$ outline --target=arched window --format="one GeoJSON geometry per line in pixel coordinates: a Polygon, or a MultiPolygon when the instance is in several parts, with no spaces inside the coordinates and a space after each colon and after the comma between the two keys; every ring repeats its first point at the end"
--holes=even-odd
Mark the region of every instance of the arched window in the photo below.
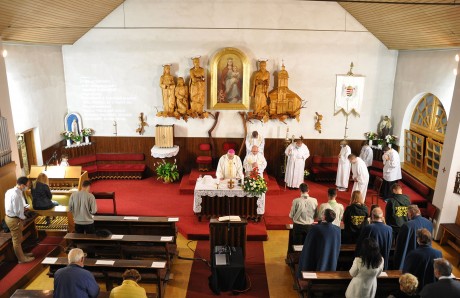
{"type": "Polygon", "coordinates": [[[447,116],[442,104],[437,97],[429,93],[422,97],[415,108],[411,119],[410,130],[405,130],[405,164],[423,173],[430,178],[435,180],[438,174],[439,166],[447,123],[447,116]]]}

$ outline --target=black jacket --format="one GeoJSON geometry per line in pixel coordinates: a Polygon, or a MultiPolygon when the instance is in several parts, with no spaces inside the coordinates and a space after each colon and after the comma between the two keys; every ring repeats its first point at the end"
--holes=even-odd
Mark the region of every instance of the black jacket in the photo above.
{"type": "Polygon", "coordinates": [[[37,182],[35,186],[31,190],[32,196],[32,200],[33,208],[39,210],[44,210],[53,208],[54,206],[51,199],[52,199],[52,194],[50,190],[49,186],[43,183],[37,182]]]}
{"type": "Polygon", "coordinates": [[[399,229],[402,225],[408,221],[407,212],[407,208],[410,204],[409,196],[402,194],[393,194],[393,196],[387,203],[385,211],[385,216],[386,224],[394,228],[399,229]]]}
{"type": "Polygon", "coordinates": [[[344,226],[344,243],[355,243],[359,236],[361,229],[365,224],[366,220],[368,216],[368,210],[367,206],[359,204],[350,204],[345,210],[343,218],[344,226]]]}

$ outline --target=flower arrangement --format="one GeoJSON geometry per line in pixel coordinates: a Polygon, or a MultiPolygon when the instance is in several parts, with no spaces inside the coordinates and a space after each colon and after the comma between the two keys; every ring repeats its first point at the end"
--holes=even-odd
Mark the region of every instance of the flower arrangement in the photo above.
{"type": "Polygon", "coordinates": [[[259,177],[258,168],[254,168],[251,172],[249,176],[244,178],[243,190],[251,195],[255,196],[259,196],[267,191],[267,184],[264,178],[260,176],[259,177]]]}
{"type": "Polygon", "coordinates": [[[310,174],[308,170],[304,170],[304,177],[307,178],[310,174]]]}
{"type": "Polygon", "coordinates": [[[367,140],[376,140],[378,137],[377,133],[371,132],[367,132],[364,134],[367,140]]]}
{"type": "Polygon", "coordinates": [[[383,145],[385,143],[383,139],[378,139],[377,142],[378,145],[383,145]]]}
{"type": "Polygon", "coordinates": [[[398,139],[398,137],[394,135],[387,135],[385,138],[386,143],[389,144],[395,144],[397,139],[398,139]]]}
{"type": "Polygon", "coordinates": [[[82,137],[78,135],[73,135],[71,139],[73,139],[71,140],[77,143],[82,141],[82,137]]]}
{"type": "Polygon", "coordinates": [[[94,134],[94,130],[91,128],[84,128],[81,130],[82,136],[90,136],[94,134]]]}
{"type": "Polygon", "coordinates": [[[155,163],[156,168],[155,170],[158,177],[157,180],[163,179],[162,180],[166,183],[168,183],[173,182],[179,179],[179,174],[175,158],[174,163],[168,162],[167,162],[163,159],[162,158],[162,162],[155,163]]]}
{"type": "Polygon", "coordinates": [[[66,140],[72,140],[73,136],[74,136],[73,132],[69,131],[63,131],[62,133],[61,131],[61,136],[66,140]]]}

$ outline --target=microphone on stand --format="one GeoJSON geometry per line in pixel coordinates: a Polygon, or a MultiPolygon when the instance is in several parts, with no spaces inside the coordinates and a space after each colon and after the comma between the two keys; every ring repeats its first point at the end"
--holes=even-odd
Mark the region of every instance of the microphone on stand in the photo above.
{"type": "Polygon", "coordinates": [[[55,150],[51,157],[48,159],[45,165],[45,171],[47,171],[47,168],[49,164],[52,160],[56,160],[57,158],[57,150],[55,150]]]}

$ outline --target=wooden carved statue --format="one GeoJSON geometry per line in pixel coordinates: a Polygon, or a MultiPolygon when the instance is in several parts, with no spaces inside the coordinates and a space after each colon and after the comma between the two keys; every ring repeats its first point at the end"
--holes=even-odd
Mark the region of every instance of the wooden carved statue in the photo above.
{"type": "Polygon", "coordinates": [[[319,122],[323,119],[323,115],[322,115],[317,112],[315,112],[316,116],[315,115],[316,120],[315,125],[315,130],[317,130],[320,134],[322,130],[321,122],[319,122]]]}
{"type": "Polygon", "coordinates": [[[205,91],[206,87],[205,82],[205,71],[200,65],[200,61],[199,57],[195,57],[191,59],[193,60],[194,67],[190,69],[190,81],[189,86],[191,110],[193,112],[199,113],[199,114],[203,113],[205,97],[205,91]]]}
{"type": "Polygon", "coordinates": [[[253,86],[251,94],[253,98],[254,102],[254,113],[259,114],[264,113],[267,109],[268,90],[269,86],[270,75],[266,68],[266,61],[259,61],[259,70],[255,72],[253,82],[253,86]]]}
{"type": "Polygon", "coordinates": [[[163,106],[165,114],[166,113],[173,113],[175,109],[175,87],[174,78],[170,73],[170,66],[171,65],[167,64],[162,67],[164,67],[163,74],[160,78],[160,86],[162,90],[163,106]]]}
{"type": "Polygon", "coordinates": [[[139,120],[138,128],[136,130],[137,133],[139,133],[139,135],[143,135],[145,131],[144,127],[147,126],[149,126],[147,122],[146,121],[146,117],[144,117],[144,113],[141,112],[138,118],[139,120]]]}
{"type": "Polygon", "coordinates": [[[188,108],[189,104],[188,97],[189,96],[188,92],[188,88],[185,84],[183,77],[179,77],[177,81],[177,85],[175,89],[175,95],[176,99],[177,111],[178,113],[183,115],[187,113],[188,108]]]}

